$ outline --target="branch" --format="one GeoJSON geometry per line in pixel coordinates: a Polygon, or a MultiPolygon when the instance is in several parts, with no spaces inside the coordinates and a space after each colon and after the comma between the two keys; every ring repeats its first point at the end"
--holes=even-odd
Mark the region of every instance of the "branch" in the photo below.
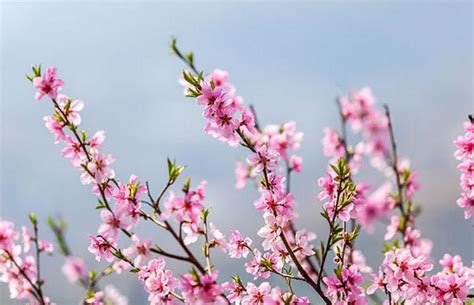
{"type": "Polygon", "coordinates": [[[41,250],[39,247],[39,241],[38,226],[36,217],[32,214],[30,214],[30,219],[32,223],[34,232],[34,239],[36,258],[36,262],[37,284],[37,291],[40,303],[45,304],[44,298],[42,290],[41,268],[40,267],[40,254],[41,250]]]}
{"type": "Polygon", "coordinates": [[[392,120],[390,115],[390,111],[388,105],[384,105],[386,117],[388,121],[389,135],[390,133],[391,150],[392,154],[391,159],[391,166],[393,171],[396,178],[396,181],[398,193],[398,201],[397,205],[399,209],[404,220],[402,230],[403,237],[405,236],[406,228],[407,228],[406,224],[408,220],[408,214],[405,210],[403,190],[403,186],[401,181],[399,172],[398,167],[398,162],[397,145],[395,139],[392,120]]]}

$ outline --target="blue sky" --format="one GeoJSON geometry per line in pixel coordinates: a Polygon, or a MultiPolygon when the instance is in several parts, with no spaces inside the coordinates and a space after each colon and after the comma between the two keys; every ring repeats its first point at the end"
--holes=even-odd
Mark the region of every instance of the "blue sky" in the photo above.
{"type": "MultiPolygon", "coordinates": [[[[176,35],[183,50],[194,50],[197,66],[207,71],[217,67],[228,70],[232,81],[246,102],[254,105],[262,123],[279,123],[294,119],[305,135],[300,153],[305,160],[305,173],[293,179],[301,225],[313,229],[321,236],[325,235],[324,224],[318,216],[320,205],[313,199],[318,190],[315,180],[324,173],[326,160],[322,155],[320,141],[324,126],[338,126],[333,97],[362,86],[371,86],[379,101],[391,105],[400,153],[410,157],[423,187],[415,197],[425,210],[417,223],[425,236],[437,241],[432,255],[438,260],[445,252],[460,253],[467,262],[473,259],[472,223],[463,220],[461,211],[455,204],[459,191],[452,141],[462,130],[461,124],[473,109],[472,70],[472,3],[468,1],[362,2],[162,2],[70,2],[2,2],[1,51],[1,216],[19,223],[26,223],[26,214],[34,210],[43,221],[49,215],[63,215],[70,223],[69,235],[75,252],[94,265],[93,257],[87,253],[87,233],[94,233],[99,222],[94,199],[87,188],[80,185],[77,172],[61,157],[41,119],[51,111],[49,103],[33,101],[34,91],[24,77],[32,64],[55,65],[66,82],[64,92],[87,103],[83,113],[83,127],[91,131],[105,129],[107,134],[106,149],[117,157],[115,168],[122,180],[134,173],[149,181],[157,191],[165,180],[165,159],[170,156],[187,165],[186,173],[196,183],[205,178],[209,183],[209,204],[213,206],[213,221],[226,233],[235,228],[251,236],[262,221],[251,205],[258,195],[248,188],[243,193],[234,189],[233,171],[235,159],[244,156],[244,151],[227,147],[202,132],[201,110],[184,97],[176,81],[183,66],[168,50],[170,35],[176,35]]],[[[81,293],[80,289],[67,286],[58,271],[62,259],[47,259],[48,292],[59,304],[76,304],[81,293]]],[[[132,276],[112,280],[131,296],[132,304],[144,303],[145,294],[132,276]]],[[[380,259],[378,250],[381,246],[379,227],[374,235],[362,237],[360,247],[374,249],[368,257],[375,265],[380,259]]],[[[224,267],[222,278],[240,270],[240,262],[233,261],[224,267]]],[[[2,304],[10,304],[4,288],[0,287],[2,304]]],[[[153,232],[153,237],[166,241],[160,234],[153,232]]],[[[224,257],[217,257],[216,263],[224,264],[224,257]]],[[[186,266],[177,265],[178,270],[186,270],[186,266]]]]}

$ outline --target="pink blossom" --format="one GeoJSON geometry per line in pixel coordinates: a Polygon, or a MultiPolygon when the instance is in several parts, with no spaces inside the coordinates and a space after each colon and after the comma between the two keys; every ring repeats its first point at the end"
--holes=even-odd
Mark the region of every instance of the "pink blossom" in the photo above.
{"type": "Polygon", "coordinates": [[[57,70],[55,67],[49,67],[44,74],[45,75],[35,77],[33,80],[33,86],[38,89],[38,91],[35,96],[35,99],[38,100],[43,99],[44,95],[48,95],[52,99],[56,99],[58,92],[64,84],[63,80],[56,78],[56,74],[57,70]]]}
{"type": "Polygon", "coordinates": [[[166,302],[162,302],[164,297],[166,299],[170,292],[176,288],[178,284],[178,280],[174,278],[171,270],[165,269],[166,264],[163,258],[154,259],[149,262],[148,265],[143,267],[138,274],[140,281],[144,282],[145,290],[150,294],[148,299],[151,304],[169,304],[166,302]]]}
{"type": "Polygon", "coordinates": [[[400,218],[397,216],[395,215],[391,217],[391,222],[387,227],[387,231],[384,237],[385,240],[389,240],[393,238],[399,230],[400,222],[400,218]]]}
{"type": "Polygon", "coordinates": [[[89,171],[84,171],[81,177],[81,182],[84,184],[89,184],[93,182],[102,183],[106,181],[107,179],[111,179],[115,177],[115,172],[110,166],[116,159],[110,154],[106,156],[98,152],[93,154],[93,160],[87,163],[87,170],[89,171]]]}
{"type": "Polygon", "coordinates": [[[242,300],[242,305],[261,305],[265,304],[266,297],[270,294],[271,290],[271,285],[267,282],[262,282],[258,287],[254,284],[252,283],[248,283],[246,288],[247,292],[247,294],[242,300]]]}
{"type": "Polygon", "coordinates": [[[466,280],[463,279],[454,274],[450,274],[452,275],[447,275],[443,276],[440,280],[436,282],[436,286],[440,291],[440,295],[436,298],[440,301],[443,301],[449,304],[462,304],[467,298],[469,292],[469,288],[466,284],[466,280]]]}
{"type": "Polygon", "coordinates": [[[284,217],[288,220],[294,218],[293,207],[293,203],[294,199],[291,193],[287,194],[268,191],[264,191],[259,199],[256,201],[254,203],[255,208],[260,211],[265,211],[273,213],[277,213],[279,215],[284,217]]]}
{"type": "Polygon", "coordinates": [[[241,118],[239,126],[247,133],[249,134],[253,134],[257,133],[257,130],[255,126],[255,121],[253,113],[250,109],[246,108],[243,108],[241,114],[241,118]]]}
{"type": "Polygon", "coordinates": [[[115,260],[112,265],[112,269],[118,274],[120,274],[124,271],[129,269],[130,267],[129,263],[125,261],[121,260],[115,260]]]}
{"type": "Polygon", "coordinates": [[[260,141],[259,145],[266,143],[270,148],[278,153],[282,159],[287,160],[289,150],[298,150],[303,137],[303,133],[296,131],[296,124],[293,120],[282,125],[268,125],[264,128],[262,137],[260,141]]]}
{"type": "MultiPolygon", "coordinates": [[[[207,106],[210,111],[214,105],[215,106],[216,101],[219,102],[225,101],[229,98],[228,97],[224,88],[222,87],[216,87],[212,88],[210,84],[209,84],[205,82],[202,85],[202,95],[199,96],[196,100],[198,104],[199,105],[203,105],[207,106]]],[[[205,112],[205,116],[209,118],[210,117],[212,116],[212,113],[205,112]]]]}
{"type": "Polygon", "coordinates": [[[182,276],[181,281],[181,287],[186,304],[225,304],[225,301],[221,295],[223,290],[216,282],[217,277],[218,273],[215,271],[210,274],[206,273],[200,277],[196,274],[186,274],[182,276]]]}
{"type": "Polygon", "coordinates": [[[359,272],[364,273],[368,273],[372,272],[372,268],[366,264],[366,259],[361,250],[353,250],[352,253],[352,264],[356,266],[359,272]]]}
{"type": "Polygon", "coordinates": [[[44,119],[45,125],[50,132],[54,134],[54,142],[55,144],[59,143],[59,141],[65,140],[66,136],[63,130],[63,125],[54,118],[50,116],[46,116],[42,118],[44,119]]]}
{"type": "Polygon", "coordinates": [[[267,145],[263,145],[256,151],[258,152],[253,154],[248,157],[248,162],[253,168],[253,175],[257,175],[263,172],[264,168],[270,171],[276,168],[279,156],[279,155],[276,151],[269,149],[267,145]]]}
{"type": "Polygon", "coordinates": [[[352,216],[352,218],[356,217],[356,214],[354,208],[354,204],[350,203],[341,208],[341,206],[337,206],[339,203],[334,199],[331,201],[329,201],[323,204],[323,208],[327,213],[331,219],[335,217],[345,222],[349,221],[352,216]]]}
{"type": "Polygon", "coordinates": [[[238,230],[231,232],[230,238],[228,243],[229,253],[230,257],[234,258],[247,257],[247,256],[249,252],[249,248],[252,243],[251,239],[247,237],[245,238],[244,239],[238,230]]]}
{"type": "Polygon", "coordinates": [[[207,273],[201,276],[200,281],[200,286],[197,292],[197,296],[199,300],[205,303],[213,302],[218,299],[222,302],[223,301],[220,296],[222,292],[222,288],[216,282],[218,274],[217,271],[213,271],[211,275],[207,273]]]}
{"type": "Polygon", "coordinates": [[[170,195],[166,199],[164,204],[165,210],[162,215],[163,218],[168,219],[172,214],[176,214],[176,219],[179,221],[188,220],[186,221],[195,220],[199,219],[197,216],[204,210],[204,206],[202,205],[202,201],[205,197],[205,190],[207,182],[203,180],[196,190],[192,190],[185,194],[185,197],[179,197],[174,194],[174,192],[170,192],[170,195]]]}
{"type": "Polygon", "coordinates": [[[70,136],[66,135],[64,141],[66,145],[61,151],[62,156],[67,159],[70,159],[74,167],[80,167],[81,163],[86,159],[86,156],[82,147],[82,145],[70,136]]]}
{"type": "Polygon", "coordinates": [[[57,97],[57,102],[64,115],[65,115],[69,122],[76,126],[80,125],[81,121],[81,116],[77,113],[80,111],[84,108],[84,102],[79,100],[71,100],[68,96],[61,94],[60,93],[57,97]]]}
{"type": "Polygon", "coordinates": [[[68,256],[65,258],[65,262],[62,268],[62,271],[64,275],[65,275],[69,282],[73,283],[77,281],[82,278],[84,278],[87,276],[85,264],[82,258],[72,256],[68,256]]]}
{"type": "Polygon", "coordinates": [[[118,230],[123,229],[127,229],[129,225],[125,220],[121,211],[115,208],[113,212],[106,209],[102,209],[100,213],[102,223],[98,229],[98,233],[103,236],[113,238],[111,239],[116,240],[118,235],[118,230]]]}
{"type": "Polygon", "coordinates": [[[290,168],[298,173],[301,173],[303,170],[302,166],[303,160],[302,158],[296,155],[292,155],[290,158],[289,162],[290,168]]]}
{"type": "Polygon", "coordinates": [[[93,296],[85,300],[86,305],[87,304],[96,305],[104,305],[104,292],[100,291],[96,292],[95,292],[93,296]]]}
{"type": "Polygon", "coordinates": [[[140,266],[144,260],[150,257],[151,253],[150,249],[151,249],[153,245],[153,241],[149,239],[140,239],[135,233],[131,238],[133,245],[123,251],[128,256],[135,257],[133,262],[136,266],[140,266]]]}
{"type": "Polygon", "coordinates": [[[266,279],[270,277],[270,269],[275,271],[280,272],[283,266],[283,262],[278,258],[277,254],[269,252],[266,252],[262,255],[258,249],[253,249],[253,257],[251,261],[245,263],[246,271],[254,276],[254,279],[261,278],[266,279]]]}
{"type": "Polygon", "coordinates": [[[108,238],[100,237],[97,238],[91,235],[89,235],[90,242],[90,246],[88,247],[88,251],[95,255],[96,260],[100,262],[103,258],[104,259],[108,262],[112,262],[114,260],[114,256],[112,253],[113,249],[112,247],[116,248],[116,242],[112,239],[108,238]]]}
{"type": "Polygon", "coordinates": [[[464,214],[465,219],[470,219],[474,213],[474,196],[469,196],[468,194],[462,193],[460,198],[457,201],[458,206],[464,209],[465,209],[464,214]]]}
{"type": "Polygon", "coordinates": [[[446,253],[443,257],[439,262],[445,272],[452,273],[454,272],[457,273],[461,271],[463,267],[463,264],[460,256],[458,255],[453,256],[449,254],[446,253]]]}
{"type": "Polygon", "coordinates": [[[104,289],[104,292],[106,300],[114,305],[128,305],[128,299],[120,293],[118,289],[111,285],[107,285],[104,289]]]}
{"type": "Polygon", "coordinates": [[[101,130],[99,131],[97,131],[89,140],[88,144],[92,151],[97,152],[99,147],[102,145],[105,140],[105,131],[101,130]]]}
{"type": "Polygon", "coordinates": [[[12,249],[14,245],[14,240],[18,238],[18,234],[15,230],[14,227],[14,223],[9,221],[3,220],[0,217],[0,251],[12,251],[12,249]]]}
{"type": "Polygon", "coordinates": [[[201,234],[201,230],[196,222],[197,220],[189,222],[185,222],[182,226],[182,231],[185,235],[184,240],[184,244],[187,245],[191,244],[196,242],[198,238],[201,234]]]}
{"type": "Polygon", "coordinates": [[[363,196],[358,196],[358,202],[356,206],[358,218],[363,226],[369,230],[370,233],[373,229],[374,222],[378,220],[389,210],[389,206],[390,202],[387,200],[392,197],[390,197],[390,193],[392,190],[392,185],[390,182],[386,182],[366,198],[362,199],[363,196]]]}
{"type": "Polygon", "coordinates": [[[231,93],[233,94],[235,90],[234,86],[229,82],[228,72],[220,69],[214,69],[209,75],[210,80],[212,80],[212,81],[216,87],[220,87],[225,88],[226,91],[231,93]]]}
{"type": "Polygon", "coordinates": [[[257,233],[260,237],[265,239],[262,243],[264,250],[268,250],[272,248],[274,243],[278,238],[281,233],[281,228],[286,221],[280,216],[269,212],[264,213],[265,226],[260,229],[257,233]]]}
{"type": "Polygon", "coordinates": [[[210,242],[211,247],[217,247],[223,251],[224,252],[226,252],[227,248],[227,243],[224,234],[216,228],[214,224],[212,222],[209,224],[209,228],[211,236],[210,242]]]}
{"type": "Polygon", "coordinates": [[[39,240],[38,243],[38,250],[40,251],[44,251],[49,254],[50,254],[54,251],[54,247],[52,243],[47,241],[41,240],[39,240]]]}
{"type": "Polygon", "coordinates": [[[473,158],[474,156],[474,128],[471,126],[474,126],[474,123],[470,122],[466,122],[465,121],[464,126],[466,133],[464,136],[459,136],[454,142],[454,143],[458,149],[456,151],[454,155],[458,160],[460,160],[468,158],[473,158]]]}
{"type": "Polygon", "coordinates": [[[331,128],[325,128],[324,131],[325,134],[321,142],[323,146],[323,153],[325,156],[332,157],[338,157],[343,156],[345,152],[345,148],[343,142],[342,144],[342,140],[335,130],[331,128]]]}
{"type": "Polygon", "coordinates": [[[30,251],[31,243],[32,242],[34,241],[34,237],[30,234],[30,232],[28,228],[24,226],[22,226],[22,230],[23,246],[23,250],[25,253],[30,251]]]}
{"type": "Polygon", "coordinates": [[[272,172],[267,175],[268,180],[268,184],[267,186],[266,184],[264,188],[262,184],[262,191],[267,191],[264,189],[270,189],[276,196],[280,197],[284,197],[286,192],[285,187],[286,178],[284,176],[276,174],[272,172]]]}
{"type": "Polygon", "coordinates": [[[367,289],[367,294],[370,295],[374,294],[377,289],[382,289],[383,291],[385,283],[384,282],[384,277],[381,271],[380,270],[378,274],[371,274],[371,279],[372,277],[371,284],[367,289]]]}
{"type": "Polygon", "coordinates": [[[232,282],[226,282],[222,284],[222,287],[227,291],[231,293],[227,295],[227,299],[232,303],[236,303],[237,304],[241,302],[242,298],[245,293],[245,287],[242,286],[240,281],[237,281],[236,278],[233,278],[232,282]]]}
{"type": "Polygon", "coordinates": [[[236,181],[235,187],[238,189],[242,189],[245,185],[247,181],[250,176],[250,172],[246,165],[242,162],[238,161],[236,165],[235,173],[236,181]]]}
{"type": "Polygon", "coordinates": [[[333,200],[335,192],[337,188],[337,184],[333,179],[332,175],[328,173],[326,176],[318,179],[318,185],[323,189],[317,196],[317,200],[318,198],[321,202],[322,201],[327,198],[330,200],[333,200]]]}
{"type": "Polygon", "coordinates": [[[363,288],[360,286],[363,282],[363,279],[355,265],[350,266],[352,267],[347,268],[343,267],[340,278],[336,275],[331,276],[323,278],[323,280],[327,286],[327,290],[325,291],[325,295],[331,298],[333,303],[338,304],[352,304],[363,305],[368,304],[363,288]]]}
{"type": "Polygon", "coordinates": [[[316,234],[315,234],[311,232],[307,232],[303,230],[300,230],[296,232],[295,238],[295,242],[296,248],[294,251],[302,254],[305,256],[310,256],[314,255],[313,247],[309,243],[310,241],[316,239],[316,234]]]}

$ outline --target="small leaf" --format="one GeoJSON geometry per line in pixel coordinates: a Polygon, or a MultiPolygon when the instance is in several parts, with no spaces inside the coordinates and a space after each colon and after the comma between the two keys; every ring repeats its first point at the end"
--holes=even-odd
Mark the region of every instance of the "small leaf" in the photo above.
{"type": "Polygon", "coordinates": [[[31,213],[27,216],[29,216],[29,219],[33,225],[34,226],[36,226],[38,222],[36,214],[32,213],[31,213]]]}

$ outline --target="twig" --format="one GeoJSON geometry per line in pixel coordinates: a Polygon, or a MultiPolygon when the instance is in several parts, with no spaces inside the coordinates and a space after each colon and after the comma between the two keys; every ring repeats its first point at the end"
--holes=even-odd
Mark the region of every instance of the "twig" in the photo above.
{"type": "Polygon", "coordinates": [[[388,121],[388,125],[390,137],[392,155],[391,158],[391,166],[395,175],[398,193],[398,201],[397,205],[401,213],[401,214],[405,221],[403,222],[404,224],[402,228],[402,235],[405,236],[407,226],[406,224],[408,220],[408,214],[405,210],[404,203],[403,186],[401,181],[399,172],[398,167],[398,162],[397,145],[395,139],[392,120],[390,114],[389,106],[385,104],[384,107],[386,116],[388,121]]]}
{"type": "Polygon", "coordinates": [[[34,233],[34,241],[36,253],[36,261],[37,281],[37,290],[40,300],[39,300],[41,304],[45,304],[44,298],[42,290],[41,267],[40,269],[40,254],[41,250],[39,247],[39,238],[37,221],[35,220],[33,221],[32,221],[34,233]]]}

